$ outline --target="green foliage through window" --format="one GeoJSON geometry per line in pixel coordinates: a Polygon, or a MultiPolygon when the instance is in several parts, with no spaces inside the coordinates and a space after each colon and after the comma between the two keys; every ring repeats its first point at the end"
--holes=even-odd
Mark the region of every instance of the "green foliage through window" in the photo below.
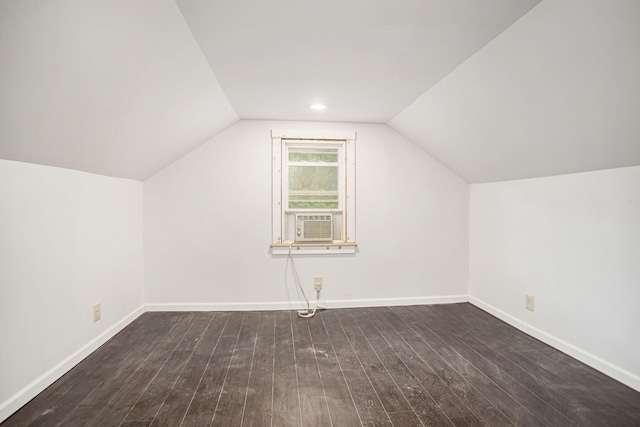
{"type": "Polygon", "coordinates": [[[314,162],[337,163],[338,161],[338,153],[314,152],[293,152],[293,151],[289,153],[289,162],[314,162]]]}
{"type": "Polygon", "coordinates": [[[288,183],[289,195],[288,209],[339,209],[339,179],[338,150],[334,148],[314,148],[297,147],[289,149],[288,183]]]}

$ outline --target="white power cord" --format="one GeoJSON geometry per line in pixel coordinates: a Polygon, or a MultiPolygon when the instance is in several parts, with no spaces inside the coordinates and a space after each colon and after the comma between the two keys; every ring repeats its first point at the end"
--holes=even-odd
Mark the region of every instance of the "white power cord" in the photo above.
{"type": "Polygon", "coordinates": [[[297,270],[292,253],[293,241],[289,246],[289,255],[288,259],[291,263],[295,278],[297,284],[306,302],[307,308],[306,310],[298,310],[297,313],[299,317],[304,318],[310,318],[314,316],[317,310],[317,302],[320,298],[320,290],[316,289],[317,296],[316,299],[316,307],[312,310],[311,310],[309,301],[300,282],[299,276],[297,270]]]}

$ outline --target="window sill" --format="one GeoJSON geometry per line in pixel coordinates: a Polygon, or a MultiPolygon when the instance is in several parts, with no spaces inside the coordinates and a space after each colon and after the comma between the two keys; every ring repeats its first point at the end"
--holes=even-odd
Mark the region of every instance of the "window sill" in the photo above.
{"type": "Polygon", "coordinates": [[[335,242],[333,243],[273,243],[270,245],[272,255],[288,255],[290,250],[293,255],[310,255],[341,254],[356,254],[358,245],[356,242],[335,242]]]}

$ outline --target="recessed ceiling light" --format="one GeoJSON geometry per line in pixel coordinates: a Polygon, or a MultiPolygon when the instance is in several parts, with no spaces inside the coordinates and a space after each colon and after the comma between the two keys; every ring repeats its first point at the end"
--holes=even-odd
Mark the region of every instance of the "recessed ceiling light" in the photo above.
{"type": "Polygon", "coordinates": [[[310,108],[316,110],[323,110],[327,108],[328,107],[324,104],[314,104],[310,105],[310,108]]]}

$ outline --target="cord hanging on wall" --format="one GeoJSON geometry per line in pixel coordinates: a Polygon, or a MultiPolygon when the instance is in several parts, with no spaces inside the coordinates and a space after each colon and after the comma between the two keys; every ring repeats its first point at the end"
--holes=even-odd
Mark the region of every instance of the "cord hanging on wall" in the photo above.
{"type": "Polygon", "coordinates": [[[312,310],[310,307],[310,303],[306,295],[300,281],[298,273],[292,253],[293,241],[289,246],[289,251],[288,262],[291,262],[292,268],[296,282],[306,302],[306,310],[302,309],[297,311],[298,316],[302,318],[310,318],[314,316],[317,310],[318,302],[320,298],[320,290],[316,289],[317,296],[316,297],[316,305],[312,310]]]}

